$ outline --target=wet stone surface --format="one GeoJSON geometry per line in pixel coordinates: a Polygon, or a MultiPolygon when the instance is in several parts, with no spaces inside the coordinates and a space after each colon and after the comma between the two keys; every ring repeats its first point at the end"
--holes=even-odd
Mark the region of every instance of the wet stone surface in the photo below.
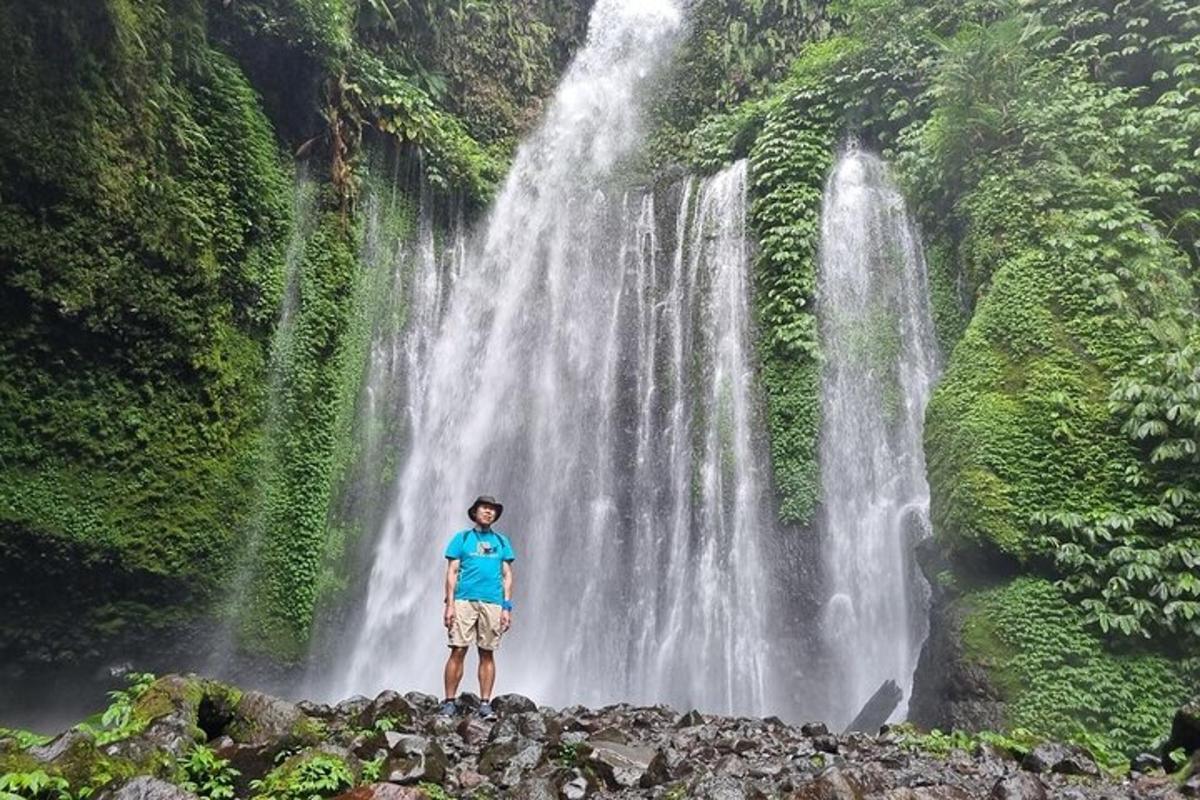
{"type": "MultiPolygon", "coordinates": [[[[203,742],[240,769],[239,789],[277,767],[275,756],[286,746],[292,760],[317,752],[341,757],[359,785],[341,795],[342,800],[418,800],[422,798],[565,800],[648,798],[655,800],[702,798],[706,800],[1005,800],[1173,800],[1200,794],[1200,779],[1166,776],[1151,757],[1138,758],[1137,769],[1120,778],[1103,773],[1087,751],[1075,745],[1044,743],[1023,754],[986,744],[941,755],[922,752],[901,732],[835,734],[819,722],[791,726],[778,718],[758,719],[709,716],[690,709],[682,713],[663,706],[637,707],[624,704],[597,709],[575,706],[555,710],[514,694],[495,699],[495,717],[485,720],[472,713],[478,699],[468,698],[457,717],[439,716],[436,697],[387,691],[375,698],[352,698],[335,705],[293,704],[256,694],[241,704],[227,728],[207,734],[192,722],[196,709],[180,705],[114,750],[154,763],[146,754],[175,755],[203,742]],[[374,782],[362,774],[366,761],[379,765],[374,782]]],[[[155,776],[113,783],[97,795],[116,800],[185,800],[188,794],[155,776]]],[[[92,753],[97,749],[78,734],[70,734],[19,755],[37,760],[52,770],[73,752],[92,753]]]]}

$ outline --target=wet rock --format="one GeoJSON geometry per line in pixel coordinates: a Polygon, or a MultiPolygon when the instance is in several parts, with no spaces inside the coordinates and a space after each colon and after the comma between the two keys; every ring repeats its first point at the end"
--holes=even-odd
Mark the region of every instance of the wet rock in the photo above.
{"type": "Polygon", "coordinates": [[[448,760],[442,748],[436,743],[423,736],[413,735],[400,735],[394,739],[382,772],[388,782],[404,784],[423,782],[441,783],[445,777],[448,760]]]}
{"type": "Polygon", "coordinates": [[[317,703],[306,700],[302,700],[296,704],[298,709],[307,716],[326,721],[331,721],[337,716],[334,707],[323,703],[317,703]]]}
{"type": "Polygon", "coordinates": [[[260,692],[251,691],[245,693],[236,705],[235,718],[226,731],[233,740],[242,744],[254,744],[277,743],[282,747],[303,744],[309,745],[317,743],[321,738],[309,719],[295,704],[260,692]]]}
{"type": "Polygon", "coordinates": [[[682,716],[675,725],[676,728],[681,729],[696,727],[704,724],[705,720],[698,710],[693,709],[682,716]]]}
{"type": "Polygon", "coordinates": [[[560,795],[563,800],[583,800],[588,797],[591,791],[591,787],[586,777],[577,770],[572,770],[573,774],[559,786],[559,791],[560,795]]]}
{"type": "Polygon", "coordinates": [[[839,742],[836,736],[828,734],[814,736],[812,739],[812,744],[817,751],[833,754],[839,753],[839,742]]]}
{"type": "Polygon", "coordinates": [[[341,701],[333,708],[335,718],[348,722],[357,720],[370,705],[372,701],[370,699],[360,695],[356,695],[341,701]]]}
{"type": "Polygon", "coordinates": [[[1185,759],[1200,751],[1200,696],[1196,696],[1176,711],[1172,723],[1170,735],[1161,747],[1160,754],[1163,765],[1167,772],[1174,772],[1178,767],[1171,757],[1171,753],[1180,748],[1184,749],[1185,759]]]}
{"type": "Polygon", "coordinates": [[[517,785],[522,779],[525,773],[534,769],[542,762],[545,752],[544,746],[540,743],[524,739],[519,739],[490,745],[481,755],[479,765],[480,771],[491,776],[494,781],[505,788],[517,785]]]}
{"type": "Polygon", "coordinates": [[[1022,769],[1037,773],[1047,772],[1068,775],[1099,776],[1099,769],[1088,752],[1079,746],[1050,742],[1037,745],[1021,762],[1022,769]]]}
{"type": "Polygon", "coordinates": [[[823,736],[829,733],[827,726],[822,722],[811,722],[801,725],[800,731],[803,736],[813,738],[811,737],[823,736]]]}
{"type": "Polygon", "coordinates": [[[816,778],[796,787],[789,796],[789,800],[861,800],[865,795],[883,792],[888,788],[886,780],[879,767],[872,769],[869,765],[861,769],[845,768],[838,766],[831,767],[825,770],[816,778]]]}
{"type": "Polygon", "coordinates": [[[375,783],[356,787],[336,797],[335,800],[429,800],[429,795],[424,791],[416,787],[398,785],[390,783],[375,783]]]}
{"type": "Polygon", "coordinates": [[[750,785],[733,777],[724,775],[713,775],[696,782],[688,793],[687,797],[702,798],[709,800],[757,800],[762,795],[750,785]]]}
{"type": "Polygon", "coordinates": [[[1153,771],[1162,767],[1162,762],[1158,756],[1148,753],[1142,753],[1135,756],[1131,759],[1130,768],[1132,772],[1145,773],[1153,771]]]}
{"type": "Polygon", "coordinates": [[[158,778],[147,776],[139,776],[130,780],[115,790],[107,791],[100,794],[96,800],[197,800],[197,796],[175,785],[158,778]]]}
{"type": "Polygon", "coordinates": [[[589,741],[594,742],[605,742],[619,744],[628,744],[632,741],[630,735],[620,728],[614,727],[607,727],[597,731],[589,736],[589,741]]]}
{"type": "Polygon", "coordinates": [[[997,780],[988,796],[990,800],[1047,800],[1047,792],[1043,781],[1036,775],[1029,772],[1018,772],[997,780]]]}
{"type": "Polygon", "coordinates": [[[959,787],[950,785],[936,785],[914,788],[900,788],[891,790],[882,796],[884,800],[972,800],[971,796],[966,791],[959,787]]]}
{"type": "Polygon", "coordinates": [[[244,794],[251,780],[260,779],[273,768],[275,756],[282,750],[270,744],[239,744],[228,736],[223,736],[208,745],[217,757],[229,761],[231,767],[239,772],[235,782],[235,789],[244,794]]]}
{"type": "Polygon", "coordinates": [[[434,712],[439,708],[441,701],[436,696],[421,692],[411,691],[404,694],[404,697],[417,712],[422,715],[430,714],[434,712]]]}
{"type": "Polygon", "coordinates": [[[477,747],[487,740],[497,726],[492,725],[477,717],[468,717],[461,720],[455,728],[458,734],[468,746],[477,747]]]}
{"type": "Polygon", "coordinates": [[[94,739],[92,735],[84,731],[72,729],[60,734],[45,744],[29,748],[26,753],[39,761],[51,763],[61,761],[70,756],[94,748],[94,739]]]}
{"type": "Polygon", "coordinates": [[[464,790],[471,791],[487,783],[487,777],[471,769],[465,769],[457,774],[457,783],[464,790]]]}
{"type": "Polygon", "coordinates": [[[844,732],[859,731],[863,732],[876,733],[887,720],[903,698],[903,691],[894,680],[889,679],[885,681],[868,700],[853,720],[846,728],[844,732]]]}
{"type": "Polygon", "coordinates": [[[505,715],[537,712],[537,705],[530,698],[517,694],[510,693],[496,696],[492,702],[492,706],[497,715],[505,715]]]}
{"type": "Polygon", "coordinates": [[[366,728],[372,728],[378,721],[386,719],[396,724],[405,724],[411,721],[417,714],[417,710],[411,702],[403,696],[393,690],[384,690],[372,702],[359,716],[357,722],[359,727],[366,728]]]}
{"type": "Polygon", "coordinates": [[[559,800],[559,791],[550,778],[541,776],[526,776],[519,781],[508,796],[513,800],[559,800]]]}
{"type": "Polygon", "coordinates": [[[617,789],[639,787],[647,788],[665,782],[670,779],[665,755],[653,749],[603,741],[591,742],[592,748],[586,760],[587,765],[593,769],[610,788],[617,789]]]}

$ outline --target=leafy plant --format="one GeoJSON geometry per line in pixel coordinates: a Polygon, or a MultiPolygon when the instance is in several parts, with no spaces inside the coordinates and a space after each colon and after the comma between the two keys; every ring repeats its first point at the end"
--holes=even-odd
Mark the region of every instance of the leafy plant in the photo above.
{"type": "Polygon", "coordinates": [[[262,779],[252,781],[250,785],[254,800],[319,800],[333,796],[354,785],[354,777],[344,760],[333,755],[317,752],[310,755],[301,754],[289,760],[269,773],[262,779]]]}
{"type": "Polygon", "coordinates": [[[229,760],[220,758],[208,747],[201,745],[195,745],[182,763],[187,778],[180,783],[181,787],[205,800],[234,800],[234,780],[241,773],[230,766],[229,760]]]}
{"type": "Polygon", "coordinates": [[[138,700],[155,681],[156,677],[153,673],[131,673],[126,676],[128,684],[127,688],[109,691],[110,705],[100,714],[98,726],[88,721],[81,722],[77,727],[90,732],[95,737],[97,744],[102,745],[127,738],[140,732],[145,726],[147,720],[139,719],[134,715],[134,708],[138,700]]]}
{"type": "Polygon", "coordinates": [[[41,769],[28,772],[11,772],[0,774],[0,800],[73,800],[67,780],[61,777],[49,775],[41,769]]]}

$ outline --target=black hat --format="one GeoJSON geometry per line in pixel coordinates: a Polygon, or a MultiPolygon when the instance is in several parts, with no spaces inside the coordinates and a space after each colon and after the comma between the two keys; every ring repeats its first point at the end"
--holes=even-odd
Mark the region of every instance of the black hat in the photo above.
{"type": "Polygon", "coordinates": [[[467,511],[468,516],[474,523],[475,519],[475,512],[478,506],[483,505],[490,505],[496,509],[496,515],[494,521],[498,521],[503,511],[503,505],[496,501],[493,496],[483,495],[477,498],[467,511]]]}

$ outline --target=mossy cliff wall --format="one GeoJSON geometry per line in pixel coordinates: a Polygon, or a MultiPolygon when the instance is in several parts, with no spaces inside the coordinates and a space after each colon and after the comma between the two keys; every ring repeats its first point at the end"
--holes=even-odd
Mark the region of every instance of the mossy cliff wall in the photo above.
{"type": "Polygon", "coordinates": [[[361,373],[358,193],[363,179],[362,138],[378,138],[382,149],[422,147],[427,182],[482,205],[520,133],[578,41],[589,4],[535,1],[472,6],[273,0],[227,3],[192,0],[113,0],[86,4],[16,0],[0,8],[0,44],[8,56],[0,85],[0,511],[0,656],[18,672],[31,663],[85,664],[149,641],[170,662],[164,633],[214,625],[208,614],[226,601],[239,574],[247,579],[243,643],[275,656],[297,657],[303,649],[322,572],[339,557],[329,551],[328,516],[339,469],[347,468],[337,443],[361,373]],[[287,302],[296,329],[284,354],[276,328],[287,302]],[[306,181],[296,182],[293,155],[305,162],[306,181]],[[287,286],[289,257],[298,280],[287,286]]]}
{"type": "MultiPolygon", "coordinates": [[[[942,603],[934,624],[952,620],[962,669],[981,668],[1000,704],[996,724],[1033,727],[1060,736],[1097,734],[1096,747],[1144,747],[1195,678],[1200,648],[1197,427],[1195,217],[1184,210],[1200,187],[1200,117],[1195,112],[1200,19],[1188,5],[1164,0],[1131,9],[1059,0],[1036,10],[991,3],[843,3],[830,17],[831,34],[805,48],[786,77],[758,96],[708,116],[687,138],[689,159],[701,169],[749,154],[760,248],[758,301],[764,380],[781,517],[810,520],[815,501],[816,359],[811,300],[820,192],[835,143],[851,135],[889,156],[923,224],[936,322],[947,366],[927,412],[926,443],[940,571],[933,574],[942,603]],[[1116,692],[1122,675],[1135,690],[1116,692]]],[[[946,722],[944,698],[934,697],[928,721],[946,722]]],[[[936,683],[937,664],[924,677],[936,683]]]]}

